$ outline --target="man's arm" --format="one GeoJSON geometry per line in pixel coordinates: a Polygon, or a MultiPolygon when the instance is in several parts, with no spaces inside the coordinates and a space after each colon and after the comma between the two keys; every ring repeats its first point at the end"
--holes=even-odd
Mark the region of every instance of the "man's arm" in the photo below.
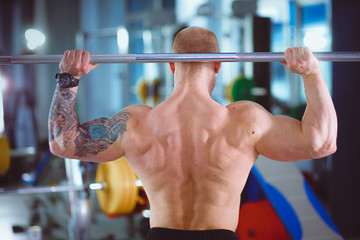
{"type": "MultiPolygon", "coordinates": [[[[51,105],[49,116],[49,141],[51,152],[58,156],[93,161],[106,161],[115,159],[122,156],[125,153],[121,146],[121,141],[127,129],[127,122],[129,118],[129,112],[124,110],[116,114],[110,118],[103,118],[97,119],[81,124],[79,118],[76,108],[76,103],[77,87],[67,88],[62,88],[57,85],[51,105]],[[116,148],[112,147],[118,141],[116,148]]],[[[90,54],[86,51],[76,50],[66,51],[62,60],[59,66],[62,73],[68,73],[78,78],[86,74],[97,66],[90,63],[90,54]]]]}
{"type": "Polygon", "coordinates": [[[292,72],[300,74],[303,79],[307,104],[306,110],[301,122],[294,119],[283,116],[273,116],[265,111],[259,111],[262,127],[262,134],[256,145],[257,152],[272,159],[283,161],[296,161],[323,157],[331,154],[336,151],[337,126],[337,118],[330,94],[320,72],[319,62],[313,55],[308,48],[294,48],[286,50],[285,55],[286,62],[282,63],[285,66],[292,72]]]}

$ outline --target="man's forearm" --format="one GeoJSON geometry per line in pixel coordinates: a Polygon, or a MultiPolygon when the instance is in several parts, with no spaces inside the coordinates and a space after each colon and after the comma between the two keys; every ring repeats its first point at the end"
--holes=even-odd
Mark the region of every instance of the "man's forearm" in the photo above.
{"type": "Polygon", "coordinates": [[[76,132],[79,126],[79,117],[76,108],[76,103],[77,87],[71,88],[61,88],[57,85],[54,95],[50,108],[48,126],[49,124],[49,139],[50,145],[54,146],[56,141],[57,148],[69,150],[74,140],[76,132]]]}
{"type": "Polygon", "coordinates": [[[337,118],[333,103],[329,92],[320,72],[307,76],[303,76],[303,79],[307,103],[307,107],[302,122],[302,130],[309,144],[309,146],[314,153],[315,158],[330,154],[336,150],[337,122],[337,118]]]}

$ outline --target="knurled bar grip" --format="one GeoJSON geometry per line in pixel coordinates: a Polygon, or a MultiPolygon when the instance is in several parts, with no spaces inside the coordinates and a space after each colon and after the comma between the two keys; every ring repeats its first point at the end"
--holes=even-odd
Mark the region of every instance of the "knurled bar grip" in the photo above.
{"type": "MultiPolygon", "coordinates": [[[[252,53],[213,53],[191,54],[158,53],[132,54],[117,54],[91,55],[91,63],[147,63],[170,62],[281,62],[285,60],[283,52],[254,52],[252,53]]],[[[9,64],[53,64],[58,63],[62,60],[62,55],[17,55],[13,56],[0,56],[0,65],[9,64]]],[[[347,52],[320,52],[312,53],[321,61],[344,62],[355,62],[360,61],[360,52],[353,52],[349,51],[347,52]]]]}

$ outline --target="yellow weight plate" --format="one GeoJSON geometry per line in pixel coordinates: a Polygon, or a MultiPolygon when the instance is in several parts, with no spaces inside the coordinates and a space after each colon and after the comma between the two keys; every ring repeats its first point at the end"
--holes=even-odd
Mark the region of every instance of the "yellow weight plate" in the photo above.
{"type": "Polygon", "coordinates": [[[122,176],[123,178],[121,182],[123,184],[120,184],[122,188],[122,197],[120,201],[123,205],[119,206],[118,212],[121,213],[131,213],[134,209],[136,205],[137,201],[138,187],[136,186],[136,182],[137,178],[135,174],[129,165],[125,158],[121,160],[121,164],[122,176]]]}
{"type": "Polygon", "coordinates": [[[123,203],[121,207],[122,208],[119,208],[118,214],[122,214],[131,213],[134,209],[136,205],[137,201],[138,192],[138,188],[136,185],[137,176],[136,175],[131,168],[126,159],[127,158],[122,158],[118,161],[122,164],[121,165],[123,179],[120,184],[122,189],[122,199],[119,201],[123,203]]]}
{"type": "Polygon", "coordinates": [[[127,161],[125,157],[119,159],[111,162],[104,163],[100,163],[97,170],[96,177],[96,182],[100,183],[103,182],[105,183],[105,187],[101,190],[97,190],[97,195],[99,204],[104,213],[111,216],[128,214],[132,212],[136,206],[137,202],[139,189],[136,185],[137,176],[131,168],[127,161]]]}
{"type": "Polygon", "coordinates": [[[145,79],[141,79],[140,82],[138,82],[137,86],[136,91],[138,98],[144,103],[146,103],[147,99],[149,96],[149,87],[146,80],[145,79]]]}
{"type": "Polygon", "coordinates": [[[10,147],[7,139],[5,135],[0,135],[0,175],[4,175],[8,172],[10,165],[10,160],[11,159],[10,152],[10,147]]]}
{"type": "Polygon", "coordinates": [[[129,193],[129,200],[128,209],[131,213],[134,210],[137,204],[138,198],[139,189],[137,185],[136,187],[136,182],[138,178],[131,168],[127,161],[126,160],[128,176],[130,177],[130,181],[128,181],[129,187],[128,185],[129,193]]]}
{"type": "Polygon", "coordinates": [[[160,80],[157,78],[153,80],[153,89],[154,87],[153,94],[154,94],[153,97],[153,102],[156,106],[160,101],[160,80]]]}
{"type": "Polygon", "coordinates": [[[118,204],[116,210],[117,213],[123,213],[125,208],[128,201],[128,194],[127,184],[128,180],[126,174],[126,170],[123,166],[121,158],[120,160],[117,160],[119,164],[118,171],[118,172],[120,179],[118,184],[118,188],[121,189],[121,194],[119,197],[118,204]]]}
{"type": "Polygon", "coordinates": [[[116,211],[114,204],[117,203],[112,200],[117,197],[116,190],[116,189],[113,182],[117,182],[117,179],[115,179],[117,175],[113,176],[112,171],[112,167],[113,163],[100,163],[97,169],[96,178],[96,182],[103,183],[105,184],[104,189],[100,190],[97,190],[97,195],[99,204],[101,208],[105,213],[110,215],[115,213],[115,209],[116,211]]]}

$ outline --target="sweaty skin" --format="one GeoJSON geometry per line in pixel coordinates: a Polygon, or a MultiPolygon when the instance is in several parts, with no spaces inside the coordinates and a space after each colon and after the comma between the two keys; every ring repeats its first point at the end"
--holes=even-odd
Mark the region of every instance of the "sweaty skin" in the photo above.
{"type": "MultiPolygon", "coordinates": [[[[259,154],[280,161],[297,161],[328,156],[336,150],[337,120],[335,110],[325,83],[321,75],[318,61],[307,48],[293,48],[286,51],[284,64],[290,71],[302,75],[307,101],[307,109],[301,122],[284,116],[273,116],[256,103],[245,101],[236,102],[224,107],[210,98],[221,63],[169,63],[174,76],[174,92],[169,98],[154,108],[141,105],[135,105],[127,107],[112,117],[98,119],[81,124],[76,110],[76,101],[77,87],[66,89],[56,88],[49,115],[50,150],[58,156],[98,162],[111,161],[125,155],[131,166],[142,182],[149,198],[151,209],[150,226],[187,230],[226,229],[234,231],[237,227],[241,194],[250,170],[259,154]]],[[[97,66],[89,63],[89,53],[81,50],[66,51],[60,66],[60,71],[69,73],[79,78],[97,66]]],[[[200,41],[205,36],[211,38],[211,32],[202,28],[189,28],[182,31],[178,40],[200,41]]],[[[204,52],[207,50],[192,49],[185,52],[204,52]]],[[[174,52],[182,52],[178,48],[174,47],[174,52]]],[[[215,48],[206,51],[219,51],[215,48]]]]}

